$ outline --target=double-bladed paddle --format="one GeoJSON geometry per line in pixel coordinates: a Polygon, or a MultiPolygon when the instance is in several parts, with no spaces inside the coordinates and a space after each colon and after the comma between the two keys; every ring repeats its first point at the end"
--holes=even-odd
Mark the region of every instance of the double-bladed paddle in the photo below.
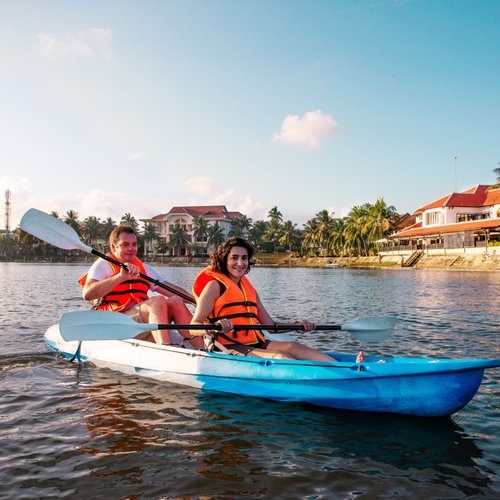
{"type": "MultiPolygon", "coordinates": [[[[130,339],[143,332],[154,330],[221,330],[221,326],[217,324],[209,325],[185,324],[160,324],[138,323],[121,313],[102,311],[77,311],[62,314],[59,326],[61,335],[65,341],[81,340],[85,341],[130,339]]],[[[392,317],[367,317],[341,325],[316,325],[316,330],[325,330],[329,331],[336,330],[349,331],[354,339],[365,341],[381,341],[390,337],[394,327],[396,319],[392,317]]],[[[303,330],[302,324],[292,325],[272,325],[235,325],[235,330],[256,330],[277,331],[303,330]]]]}
{"type": "MultiPolygon", "coordinates": [[[[20,228],[26,232],[38,238],[59,248],[67,250],[81,250],[85,252],[90,253],[121,267],[127,270],[126,264],[96,250],[81,241],[78,235],[74,229],[62,221],[38,209],[30,208],[23,216],[20,223],[20,228]]],[[[144,274],[140,273],[141,278],[153,283],[157,286],[179,296],[188,302],[195,304],[195,300],[192,296],[144,274]]]]}

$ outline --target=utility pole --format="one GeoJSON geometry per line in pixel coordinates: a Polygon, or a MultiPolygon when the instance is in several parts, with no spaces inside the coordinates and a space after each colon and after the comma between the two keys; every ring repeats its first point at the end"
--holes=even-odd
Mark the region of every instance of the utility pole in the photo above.
{"type": "Polygon", "coordinates": [[[6,235],[9,236],[10,234],[10,217],[11,209],[10,194],[11,196],[10,190],[6,190],[5,193],[5,227],[6,235]]]}

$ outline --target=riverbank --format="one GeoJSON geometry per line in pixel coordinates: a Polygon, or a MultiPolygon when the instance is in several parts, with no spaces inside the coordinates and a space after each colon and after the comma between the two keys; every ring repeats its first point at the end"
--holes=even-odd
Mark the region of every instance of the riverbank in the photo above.
{"type": "MultiPolygon", "coordinates": [[[[349,268],[391,268],[398,269],[402,268],[402,255],[357,257],[340,257],[336,258],[318,257],[294,257],[289,254],[256,254],[255,259],[258,266],[284,267],[330,267],[335,268],[335,266],[349,268]]],[[[500,255],[480,255],[465,254],[461,255],[425,255],[411,268],[416,269],[438,269],[500,271],[500,255]]]]}
{"type": "MultiPolygon", "coordinates": [[[[254,257],[257,266],[266,267],[297,267],[320,268],[326,267],[333,268],[368,268],[401,269],[403,257],[399,255],[356,257],[298,257],[288,253],[277,253],[273,254],[257,253],[254,257]]],[[[471,254],[462,254],[460,255],[424,255],[414,266],[404,269],[439,269],[485,271],[500,271],[500,255],[484,254],[475,255],[471,254]]],[[[208,258],[180,257],[165,257],[153,260],[144,258],[144,261],[154,265],[191,266],[206,266],[209,262],[208,258]]],[[[70,264],[91,264],[95,258],[89,254],[84,257],[66,256],[62,257],[45,259],[35,259],[15,260],[16,262],[70,264]]],[[[0,260],[6,262],[10,260],[4,259],[0,260]]]]}

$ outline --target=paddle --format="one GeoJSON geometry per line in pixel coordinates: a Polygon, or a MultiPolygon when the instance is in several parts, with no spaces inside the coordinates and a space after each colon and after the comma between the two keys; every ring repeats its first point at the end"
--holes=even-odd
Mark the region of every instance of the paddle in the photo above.
{"type": "MultiPolygon", "coordinates": [[[[20,224],[20,228],[38,238],[57,247],[67,250],[81,250],[85,252],[93,254],[122,268],[128,270],[125,264],[113,258],[94,249],[82,242],[74,229],[62,221],[42,211],[32,208],[23,215],[20,224]]],[[[195,304],[196,302],[192,296],[167,285],[140,272],[140,277],[174,294],[179,296],[188,302],[195,304]]]]}
{"type": "MultiPolygon", "coordinates": [[[[133,338],[141,332],[153,330],[167,330],[171,329],[182,330],[221,330],[221,325],[163,324],[137,323],[124,314],[104,311],[76,311],[62,314],[59,326],[61,335],[65,341],[86,340],[117,340],[133,338]]],[[[352,337],[358,340],[369,341],[382,341],[391,336],[395,322],[395,318],[389,317],[368,317],[342,325],[317,325],[315,330],[339,330],[351,332],[352,337]]],[[[235,330],[272,330],[288,331],[292,329],[303,330],[302,325],[298,324],[291,327],[287,325],[276,325],[235,325],[235,330]]]]}

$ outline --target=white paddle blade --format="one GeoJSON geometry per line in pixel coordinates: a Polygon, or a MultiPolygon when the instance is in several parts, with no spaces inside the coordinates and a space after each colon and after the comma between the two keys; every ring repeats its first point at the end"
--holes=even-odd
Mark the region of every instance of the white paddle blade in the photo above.
{"type": "Polygon", "coordinates": [[[138,323],[133,320],[124,314],[104,311],[76,311],[62,314],[59,327],[62,338],[66,341],[85,340],[83,341],[100,340],[119,340],[132,338],[144,331],[156,330],[159,325],[146,323],[138,323]]]}
{"type": "Polygon", "coordinates": [[[393,317],[366,317],[361,319],[342,325],[341,330],[349,331],[354,339],[365,342],[377,342],[385,340],[391,336],[397,319],[393,317]]]}
{"type": "Polygon", "coordinates": [[[74,229],[62,221],[38,209],[30,208],[23,216],[20,223],[20,228],[26,232],[34,236],[39,239],[51,244],[59,248],[67,250],[79,249],[91,254],[92,248],[82,242],[74,229]]]}

